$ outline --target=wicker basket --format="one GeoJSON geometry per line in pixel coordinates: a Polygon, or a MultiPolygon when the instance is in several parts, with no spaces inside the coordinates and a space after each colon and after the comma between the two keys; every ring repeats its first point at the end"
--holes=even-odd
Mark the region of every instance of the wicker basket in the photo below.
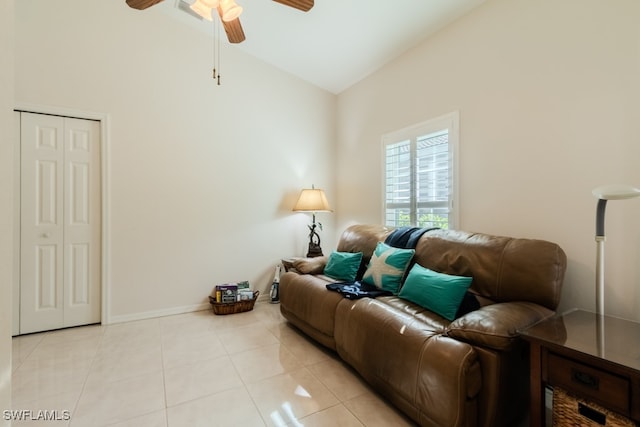
{"type": "Polygon", "coordinates": [[[260,293],[258,290],[253,293],[253,300],[247,300],[230,303],[222,303],[216,302],[215,297],[209,295],[210,302],[212,306],[213,310],[216,315],[224,315],[245,312],[253,310],[256,301],[260,293]]]}
{"type": "Polygon", "coordinates": [[[629,419],[623,416],[610,411],[594,403],[573,396],[569,394],[564,390],[558,387],[554,387],[553,394],[553,427],[560,427],[636,427],[636,423],[629,419]]]}

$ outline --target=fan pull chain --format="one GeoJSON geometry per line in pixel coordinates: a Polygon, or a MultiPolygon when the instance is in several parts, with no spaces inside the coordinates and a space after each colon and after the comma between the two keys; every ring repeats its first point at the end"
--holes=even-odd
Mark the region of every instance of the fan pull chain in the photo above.
{"type": "Polygon", "coordinates": [[[216,78],[216,31],[217,27],[215,19],[214,18],[213,25],[213,74],[210,76],[215,80],[216,78]]]}
{"type": "Polygon", "coordinates": [[[214,26],[213,49],[213,60],[214,64],[213,67],[212,78],[217,81],[217,85],[220,86],[220,49],[219,34],[220,36],[219,25],[217,21],[218,20],[214,20],[214,26]]]}
{"type": "Polygon", "coordinates": [[[218,70],[217,81],[217,85],[220,86],[220,72],[219,72],[221,67],[220,62],[220,24],[218,24],[217,27],[218,31],[217,38],[217,58],[218,70]]]}

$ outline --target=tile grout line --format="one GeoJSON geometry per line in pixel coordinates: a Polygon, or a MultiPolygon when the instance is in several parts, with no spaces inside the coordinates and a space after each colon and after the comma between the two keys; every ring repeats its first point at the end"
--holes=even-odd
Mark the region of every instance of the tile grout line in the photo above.
{"type": "Polygon", "coordinates": [[[165,353],[164,355],[165,347],[162,324],[160,320],[159,324],[160,334],[159,338],[160,342],[160,353],[162,373],[163,385],[164,406],[165,422],[165,427],[169,427],[169,416],[167,394],[166,372],[165,361],[165,353]]]}
{"type": "MultiPolygon", "coordinates": [[[[297,381],[294,373],[302,370],[306,371],[302,377],[312,380],[328,392],[317,393],[335,399],[335,403],[321,409],[307,407],[304,412],[310,409],[314,411],[289,419],[287,426],[306,424],[300,421],[312,416],[316,420],[327,420],[338,415],[345,416],[349,413],[358,424],[366,426],[365,422],[356,414],[358,413],[366,419],[369,415],[356,407],[352,408],[344,404],[358,397],[348,397],[360,389],[354,388],[342,393],[344,384],[341,379],[343,372],[336,366],[336,379],[321,376],[324,369],[333,371],[332,361],[341,361],[333,357],[326,358],[307,346],[306,336],[298,330],[293,330],[296,336],[289,334],[286,320],[268,306],[252,317],[239,318],[236,324],[241,326],[234,327],[235,319],[220,319],[220,322],[203,320],[200,316],[193,317],[194,321],[187,317],[183,319],[176,317],[176,323],[172,320],[165,322],[159,321],[153,324],[145,325],[143,329],[135,327],[130,330],[116,330],[107,325],[100,329],[98,334],[88,336],[83,332],[77,335],[73,334],[63,337],[72,341],[80,339],[95,337],[100,339],[93,339],[94,349],[83,347],[78,351],[87,357],[82,359],[88,361],[88,367],[83,376],[78,377],[79,393],[76,397],[69,395],[75,403],[72,413],[72,418],[66,425],[71,426],[92,422],[84,416],[74,424],[73,417],[77,418],[77,413],[79,409],[89,410],[94,399],[92,381],[87,380],[94,377],[98,393],[102,382],[110,384],[118,380],[110,370],[115,367],[109,362],[103,367],[102,358],[108,359],[111,355],[110,349],[116,351],[120,349],[121,345],[127,346],[130,338],[134,338],[142,334],[147,335],[153,331],[153,337],[147,336],[155,344],[159,340],[159,350],[160,368],[162,372],[162,382],[158,381],[156,376],[153,383],[157,384],[152,390],[158,402],[152,406],[158,408],[151,410],[149,405],[148,412],[132,415],[125,419],[108,417],[103,417],[100,425],[111,426],[123,423],[131,423],[136,426],[136,418],[145,417],[142,421],[160,421],[160,416],[163,415],[163,423],[153,425],[162,425],[168,427],[180,420],[169,421],[169,396],[178,396],[185,391],[194,396],[187,401],[175,404],[171,408],[234,390],[239,394],[241,389],[249,398],[244,408],[247,412],[251,409],[256,412],[255,425],[260,424],[259,419],[263,425],[279,424],[276,419],[269,418],[269,414],[273,408],[281,408],[277,402],[284,403],[291,391],[282,390],[278,392],[283,398],[266,405],[260,399],[273,393],[262,384],[262,391],[254,396],[250,390],[254,389],[254,393],[259,390],[256,385],[280,377],[292,376],[297,381]],[[180,366],[197,365],[201,363],[205,366],[207,361],[200,361],[199,357],[192,357],[191,351],[184,344],[184,351],[172,352],[174,348],[181,349],[183,345],[181,340],[174,339],[183,336],[187,338],[185,331],[192,335],[197,340],[201,339],[207,340],[209,345],[201,349],[200,356],[216,354],[221,350],[219,356],[211,357],[206,359],[228,358],[233,363],[233,369],[238,382],[229,375],[227,386],[219,385],[224,388],[211,393],[216,387],[197,387],[196,393],[190,393],[191,388],[182,389],[185,385],[197,382],[199,369],[197,367],[189,371],[192,380],[183,384],[181,380],[176,382],[171,379],[180,379],[181,371],[172,372],[168,369],[177,369],[178,366],[170,367],[165,366],[170,360],[183,361],[180,366]],[[272,344],[263,344],[272,340],[259,340],[261,345],[247,349],[231,354],[220,338],[221,331],[216,326],[222,326],[222,332],[237,330],[240,335],[247,331],[246,335],[239,338],[238,342],[230,343],[231,347],[242,348],[248,343],[256,342],[256,332],[251,333],[251,328],[261,324],[276,341],[272,344]],[[269,350],[269,358],[265,358],[260,352],[255,353],[258,357],[252,358],[248,357],[239,364],[234,360],[237,355],[272,346],[281,348],[280,352],[285,351],[287,360],[291,357],[291,361],[296,366],[293,370],[288,362],[282,364],[282,368],[267,363],[271,356],[274,349],[269,350]],[[255,375],[247,373],[247,380],[240,375],[240,371],[243,365],[255,366],[255,375]],[[278,371],[284,368],[283,372],[254,380],[261,375],[278,371]],[[218,338],[217,342],[211,342],[210,336],[218,338]],[[162,402],[160,398],[160,385],[162,389],[162,402]],[[260,406],[266,411],[264,415],[261,410],[260,406]],[[196,395],[201,392],[207,392],[202,395],[196,395]],[[87,392],[91,393],[90,400],[87,392]],[[340,410],[334,409],[343,406],[340,410]],[[149,417],[150,413],[156,415],[149,417]],[[344,399],[339,397],[344,394],[344,399]]],[[[140,354],[135,361],[125,358],[116,366],[126,368],[126,376],[123,380],[139,376],[132,373],[140,372],[139,364],[150,367],[145,351],[145,355],[140,354]]],[[[45,351],[42,346],[45,341],[46,332],[22,360],[22,364],[36,351],[45,351]]],[[[215,372],[207,369],[207,379],[215,378],[215,372]]],[[[357,372],[350,371],[344,375],[357,375],[357,372]]],[[[324,350],[324,347],[318,345],[318,350],[324,350]]],[[[158,361],[154,353],[154,365],[158,361]]],[[[182,409],[174,414],[185,413],[182,409]]],[[[323,397],[324,405],[329,402],[323,397]]],[[[125,415],[134,412],[130,411],[120,415],[125,415]]],[[[307,341],[311,344],[318,344],[312,341],[307,341]]],[[[146,339],[143,344],[148,347],[146,339]]],[[[272,384],[280,384],[277,380],[272,384]]]]}
{"type": "Polygon", "coordinates": [[[71,411],[71,415],[69,420],[66,426],[71,426],[73,421],[74,416],[77,412],[80,401],[81,400],[89,377],[92,371],[93,366],[97,357],[98,352],[104,338],[104,334],[107,328],[103,328],[101,331],[100,339],[97,346],[96,345],[96,350],[92,357],[90,362],[81,388],[74,407],[71,411]]]}

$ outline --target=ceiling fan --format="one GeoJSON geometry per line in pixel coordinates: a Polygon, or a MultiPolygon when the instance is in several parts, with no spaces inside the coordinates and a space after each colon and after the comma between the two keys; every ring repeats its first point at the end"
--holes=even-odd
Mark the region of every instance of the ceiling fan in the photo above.
{"type": "MultiPolygon", "coordinates": [[[[223,24],[228,39],[230,43],[242,43],[245,39],[245,35],[240,22],[239,17],[242,12],[242,7],[238,6],[234,0],[196,0],[190,7],[196,13],[206,19],[213,20],[212,11],[217,10],[218,15],[223,24]]],[[[298,9],[305,12],[309,11],[314,5],[314,0],[272,0],[278,3],[298,9]]],[[[144,10],[164,0],[126,0],[126,2],[132,9],[144,10]]]]}

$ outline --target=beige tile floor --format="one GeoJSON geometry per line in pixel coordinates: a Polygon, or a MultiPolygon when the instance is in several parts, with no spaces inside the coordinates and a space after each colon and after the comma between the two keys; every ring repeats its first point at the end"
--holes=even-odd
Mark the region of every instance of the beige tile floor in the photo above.
{"type": "Polygon", "coordinates": [[[133,426],[137,427],[216,426],[407,426],[415,425],[376,394],[334,354],[311,341],[288,324],[280,315],[278,305],[257,302],[254,311],[218,317],[211,310],[106,326],[89,326],[16,337],[13,341],[13,410],[32,410],[32,419],[42,410],[64,419],[66,410],[71,420],[14,422],[13,426],[133,426]]]}

